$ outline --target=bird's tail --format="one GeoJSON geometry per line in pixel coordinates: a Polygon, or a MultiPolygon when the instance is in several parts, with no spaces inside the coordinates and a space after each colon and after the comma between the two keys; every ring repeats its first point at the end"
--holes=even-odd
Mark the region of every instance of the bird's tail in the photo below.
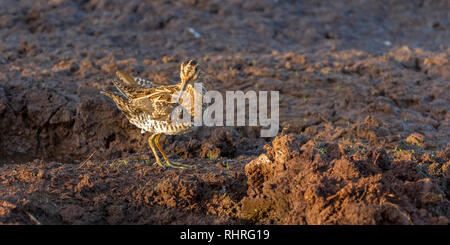
{"type": "Polygon", "coordinates": [[[132,85],[130,85],[118,80],[112,80],[112,82],[119,92],[128,99],[134,99],[139,92],[140,90],[142,93],[143,88],[138,86],[132,85]]]}
{"type": "Polygon", "coordinates": [[[131,76],[127,74],[126,73],[119,70],[117,70],[116,75],[117,77],[125,83],[129,85],[135,85],[137,84],[134,78],[131,76]]]}
{"type": "Polygon", "coordinates": [[[128,100],[119,95],[107,90],[102,90],[100,93],[105,95],[112,99],[120,110],[123,112],[124,112],[127,117],[131,116],[132,111],[129,104],[128,100]]]}

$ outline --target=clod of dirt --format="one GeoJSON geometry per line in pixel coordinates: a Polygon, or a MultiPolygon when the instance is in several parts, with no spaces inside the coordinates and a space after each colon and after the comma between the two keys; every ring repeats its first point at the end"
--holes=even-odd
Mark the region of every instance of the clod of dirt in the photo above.
{"type": "Polygon", "coordinates": [[[413,162],[398,161],[390,158],[382,151],[376,149],[343,155],[333,154],[328,149],[315,146],[292,134],[276,137],[271,146],[265,147],[267,152],[249,163],[246,167],[246,173],[248,177],[248,196],[242,200],[242,217],[254,223],[301,224],[448,224],[450,215],[450,202],[445,197],[448,192],[447,186],[439,185],[440,179],[431,177],[421,172],[417,164],[413,162]]]}
{"type": "Polygon", "coordinates": [[[211,137],[204,140],[202,144],[201,153],[200,151],[200,156],[205,158],[216,159],[222,157],[233,158],[236,151],[235,145],[229,131],[223,128],[219,128],[212,131],[211,133],[211,137]]]}

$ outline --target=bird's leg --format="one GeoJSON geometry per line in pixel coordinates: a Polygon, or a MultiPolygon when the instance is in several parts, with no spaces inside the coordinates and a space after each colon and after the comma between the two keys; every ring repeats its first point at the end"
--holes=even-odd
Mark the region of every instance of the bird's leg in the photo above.
{"type": "Polygon", "coordinates": [[[156,134],[152,134],[154,135],[149,136],[148,141],[150,147],[154,155],[156,160],[155,164],[157,164],[161,167],[165,167],[164,166],[160,160],[160,159],[154,145],[153,146],[153,141],[156,135],[157,137],[157,134],[156,134]]]}
{"type": "Polygon", "coordinates": [[[157,148],[158,148],[162,155],[165,160],[166,165],[172,167],[177,168],[181,168],[188,167],[191,165],[187,165],[180,163],[172,161],[169,160],[164,152],[161,147],[159,143],[159,140],[162,134],[158,134],[155,139],[155,144],[157,148]]]}

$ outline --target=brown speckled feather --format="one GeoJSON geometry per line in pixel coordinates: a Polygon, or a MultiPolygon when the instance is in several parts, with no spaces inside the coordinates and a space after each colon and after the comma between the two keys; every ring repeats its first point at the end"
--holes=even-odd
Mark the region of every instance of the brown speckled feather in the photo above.
{"type": "Polygon", "coordinates": [[[120,71],[116,72],[120,80],[114,80],[112,81],[118,90],[125,98],[123,98],[111,92],[104,92],[105,95],[112,98],[117,105],[125,114],[130,119],[137,116],[138,114],[143,113],[150,115],[151,120],[170,122],[170,117],[173,110],[177,105],[182,105],[193,115],[194,111],[193,106],[189,106],[194,104],[194,95],[195,91],[193,86],[186,82],[193,82],[197,80],[199,76],[198,64],[190,61],[183,63],[181,68],[180,75],[181,80],[180,84],[149,88],[145,88],[134,81],[134,78],[120,71]],[[185,83],[186,85],[184,91],[190,95],[190,102],[180,99],[179,103],[176,102],[177,97],[173,97],[179,94],[185,83]]]}
{"type": "Polygon", "coordinates": [[[196,96],[203,96],[206,91],[203,87],[198,95],[192,84],[198,80],[199,74],[198,63],[193,60],[187,60],[181,64],[180,74],[181,82],[176,85],[163,86],[157,87],[149,81],[144,79],[135,78],[120,71],[117,71],[118,80],[112,80],[120,94],[109,91],[102,91],[102,93],[111,98],[132,124],[140,128],[142,133],[147,132],[151,133],[148,139],[149,145],[154,155],[157,164],[162,167],[167,166],[178,168],[188,167],[186,165],[171,161],[165,154],[160,145],[159,139],[162,134],[174,135],[188,133],[194,126],[192,120],[185,121],[175,120],[171,121],[171,116],[174,111],[177,117],[182,110],[173,110],[180,105],[185,108],[192,117],[194,116],[194,101],[196,96]],[[165,165],[161,162],[156,149],[161,153],[165,161],[165,165]],[[185,96],[190,94],[190,98],[185,96]]]}

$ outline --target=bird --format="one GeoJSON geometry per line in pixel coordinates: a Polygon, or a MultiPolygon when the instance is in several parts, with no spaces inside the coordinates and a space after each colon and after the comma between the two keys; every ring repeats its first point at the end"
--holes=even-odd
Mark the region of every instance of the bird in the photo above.
{"type": "Polygon", "coordinates": [[[181,63],[180,72],[180,83],[173,85],[165,85],[159,86],[149,80],[129,75],[119,70],[116,73],[117,79],[111,80],[119,93],[107,90],[102,90],[101,93],[112,99],[120,111],[122,111],[130,123],[141,129],[141,133],[149,132],[148,143],[156,160],[155,164],[157,164],[161,167],[183,168],[192,166],[169,160],[160,145],[159,140],[162,135],[177,135],[189,133],[194,127],[192,120],[179,121],[174,119],[180,117],[183,110],[188,113],[189,118],[194,118],[196,111],[194,108],[194,96],[204,96],[206,91],[201,80],[199,64],[196,60],[188,59],[181,63]],[[198,81],[201,87],[196,90],[193,84],[198,81]],[[157,150],[161,153],[164,163],[160,159],[157,150]]]}

